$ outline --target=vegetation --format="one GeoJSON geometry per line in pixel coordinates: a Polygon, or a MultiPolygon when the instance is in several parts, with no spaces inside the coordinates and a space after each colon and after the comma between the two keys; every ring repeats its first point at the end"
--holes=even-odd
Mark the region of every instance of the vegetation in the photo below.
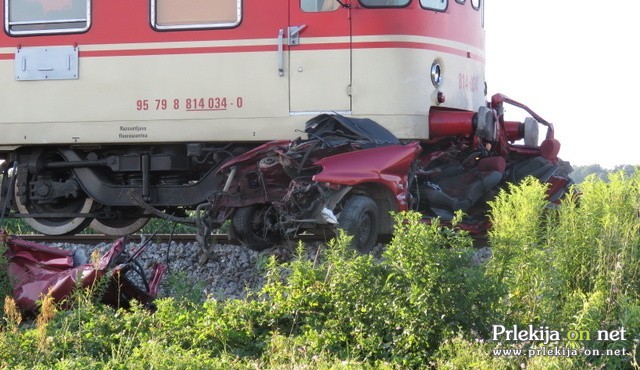
{"type": "MultiPolygon", "coordinates": [[[[181,224],[158,218],[151,218],[147,224],[136,233],[150,235],[155,233],[162,234],[193,234],[197,232],[197,228],[193,225],[187,224],[181,224]]],[[[0,224],[0,227],[9,233],[15,235],[25,235],[35,234],[39,233],[35,231],[23,220],[19,218],[4,218],[0,224]]],[[[94,234],[97,232],[90,228],[87,228],[81,233],[86,234],[94,234]]]]}
{"type": "Polygon", "coordinates": [[[598,178],[602,180],[607,181],[610,175],[615,173],[622,172],[627,176],[632,176],[638,168],[638,166],[628,165],[617,165],[612,169],[607,169],[598,164],[589,164],[591,165],[578,166],[574,166],[572,171],[569,175],[574,182],[578,184],[582,182],[590,175],[594,175],[598,178]]]}
{"type": "MultiPolygon", "coordinates": [[[[11,299],[5,300],[0,342],[0,367],[39,369],[95,369],[286,368],[393,369],[397,368],[490,369],[600,369],[639,369],[640,317],[640,172],[629,176],[617,172],[605,182],[593,176],[580,185],[580,195],[571,194],[557,207],[548,207],[544,199],[545,187],[532,178],[499,194],[492,203],[490,241],[493,257],[485,263],[475,262],[471,236],[455,228],[444,227],[437,221],[425,225],[415,213],[396,214],[395,235],[379,259],[349,250],[347,236],[336,237],[314,260],[309,260],[302,244],[298,248],[298,257],[284,264],[271,257],[264,266],[267,280],[263,288],[244,300],[198,302],[189,291],[158,301],[154,314],[137,305],[125,312],[95,303],[91,289],[77,292],[72,299],[74,310],[57,311],[44,296],[40,315],[34,320],[23,320],[11,299]],[[516,326],[522,334],[505,335],[516,326]]],[[[189,289],[197,284],[174,282],[174,289],[189,289]]]]}

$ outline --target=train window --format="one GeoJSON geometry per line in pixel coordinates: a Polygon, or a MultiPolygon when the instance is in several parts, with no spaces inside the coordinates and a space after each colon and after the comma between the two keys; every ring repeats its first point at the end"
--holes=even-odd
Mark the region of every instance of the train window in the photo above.
{"type": "Polygon", "coordinates": [[[55,1],[43,0],[5,0],[4,4],[5,20],[5,31],[11,35],[28,35],[43,34],[72,33],[85,32],[90,26],[91,3],[90,0],[59,0],[55,1]]]}
{"type": "Polygon", "coordinates": [[[339,3],[335,0],[301,0],[300,3],[301,9],[305,12],[320,12],[333,11],[339,8],[339,3]]]}
{"type": "Polygon", "coordinates": [[[410,0],[360,0],[361,4],[366,7],[403,7],[409,4],[410,0]]]}
{"type": "Polygon", "coordinates": [[[204,0],[151,0],[151,18],[153,26],[159,30],[187,29],[210,28],[225,28],[237,26],[241,20],[241,0],[220,0],[216,1],[204,0]]]}
{"type": "Polygon", "coordinates": [[[476,10],[479,10],[481,5],[481,0],[471,0],[472,7],[476,10]]]}
{"type": "Polygon", "coordinates": [[[457,3],[464,4],[466,0],[456,0],[457,3]]]}
{"type": "Polygon", "coordinates": [[[432,10],[441,11],[445,11],[448,5],[448,0],[420,0],[420,3],[423,8],[432,10]]]}

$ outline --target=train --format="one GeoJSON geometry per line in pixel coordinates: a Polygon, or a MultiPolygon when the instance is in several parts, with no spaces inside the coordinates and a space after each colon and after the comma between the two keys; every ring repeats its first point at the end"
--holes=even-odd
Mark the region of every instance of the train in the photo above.
{"type": "MultiPolygon", "coordinates": [[[[23,218],[32,228],[46,235],[76,234],[89,226],[107,235],[125,235],[138,231],[152,216],[180,220],[229,189],[228,166],[224,165],[272,141],[292,140],[307,135],[305,124],[319,116],[359,117],[374,121],[402,142],[421,146],[424,153],[433,153],[433,143],[464,139],[494,150],[492,155],[511,156],[506,163],[540,155],[536,126],[547,126],[547,146],[560,147],[549,124],[531,111],[533,118],[524,122],[504,120],[503,104],[512,104],[529,112],[528,108],[501,95],[488,100],[485,76],[484,4],[482,0],[294,0],[271,2],[248,0],[140,0],[4,0],[1,11],[5,30],[0,36],[0,152],[3,174],[2,193],[3,215],[23,218]],[[524,148],[515,151],[512,142],[524,148]]],[[[548,161],[557,165],[557,150],[548,161]]],[[[405,205],[386,207],[397,211],[405,205]]]]}

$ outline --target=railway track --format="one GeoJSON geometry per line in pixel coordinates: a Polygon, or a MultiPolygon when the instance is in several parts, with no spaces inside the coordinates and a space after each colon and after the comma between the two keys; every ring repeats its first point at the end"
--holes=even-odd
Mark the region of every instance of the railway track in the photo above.
{"type": "MultiPolygon", "coordinates": [[[[98,234],[82,234],[55,236],[39,234],[25,234],[21,235],[11,235],[15,237],[25,240],[42,243],[60,243],[83,244],[92,245],[107,242],[112,242],[120,237],[98,234]]],[[[183,243],[196,242],[196,234],[157,234],[153,236],[153,242],[158,243],[168,243],[172,241],[179,243],[183,243]]],[[[228,243],[232,241],[228,234],[224,233],[211,234],[210,242],[215,243],[228,243]]],[[[127,236],[128,239],[137,242],[145,240],[153,235],[147,234],[135,234],[127,236]]],[[[320,241],[326,239],[322,237],[314,235],[300,235],[297,240],[308,241],[320,241]]]]}
{"type": "MultiPolygon", "coordinates": [[[[54,236],[39,234],[26,234],[24,235],[12,235],[12,236],[26,240],[42,243],[62,243],[85,244],[97,244],[105,242],[112,242],[120,237],[98,234],[83,234],[59,236],[54,236]]],[[[152,239],[157,243],[168,243],[169,241],[182,242],[196,242],[196,234],[155,234],[152,239]]],[[[134,241],[140,241],[151,236],[146,234],[136,234],[127,236],[128,239],[134,241]]],[[[214,234],[210,240],[229,241],[229,234],[214,234]]]]}

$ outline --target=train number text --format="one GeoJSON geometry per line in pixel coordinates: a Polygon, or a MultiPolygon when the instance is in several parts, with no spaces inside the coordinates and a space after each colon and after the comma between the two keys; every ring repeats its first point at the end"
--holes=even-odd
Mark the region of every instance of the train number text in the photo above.
{"type": "Polygon", "coordinates": [[[465,90],[473,92],[477,92],[479,89],[479,77],[477,76],[471,76],[464,73],[459,73],[459,77],[458,79],[459,85],[459,89],[461,90],[465,90]]]}
{"type": "Polygon", "coordinates": [[[243,97],[230,98],[226,97],[210,97],[206,98],[203,97],[199,98],[185,98],[181,99],[177,98],[171,99],[162,98],[158,99],[138,99],[136,102],[136,111],[167,111],[171,110],[176,111],[180,110],[189,112],[204,111],[223,111],[233,109],[241,109],[244,105],[244,101],[243,97]]]}

